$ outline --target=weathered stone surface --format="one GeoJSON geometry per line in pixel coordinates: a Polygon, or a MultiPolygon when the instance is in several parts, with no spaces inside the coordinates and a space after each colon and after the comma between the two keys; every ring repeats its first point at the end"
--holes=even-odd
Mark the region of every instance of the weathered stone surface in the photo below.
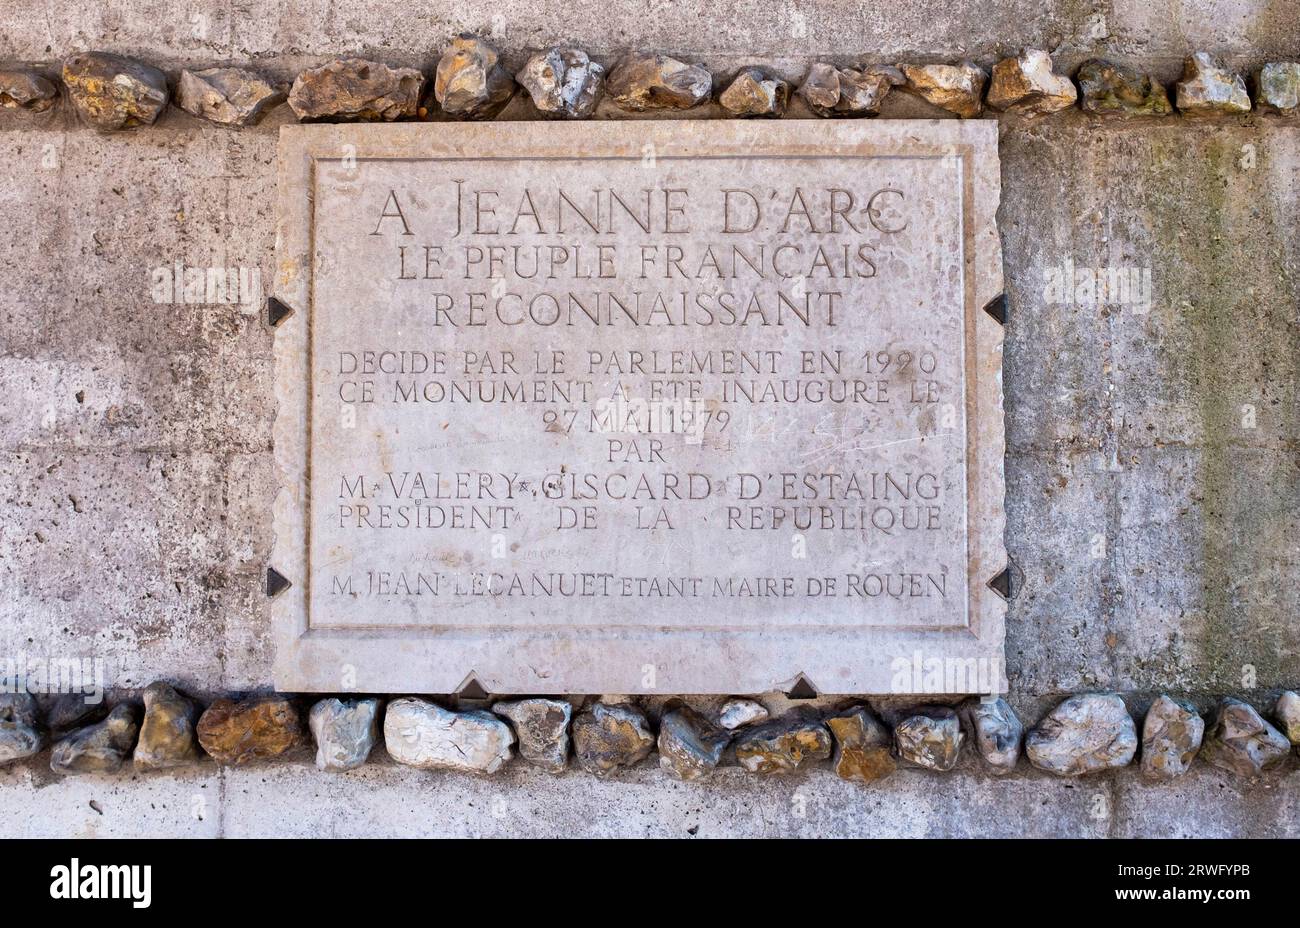
{"type": "Polygon", "coordinates": [[[244,69],[231,67],[219,67],[195,71],[187,69],[182,71],[177,91],[177,105],[191,114],[219,124],[231,126],[246,126],[256,124],[268,109],[286,99],[285,89],[273,85],[255,73],[244,69]]]}
{"type": "Polygon", "coordinates": [[[968,61],[957,65],[939,64],[917,65],[899,65],[907,81],[905,86],[907,90],[920,96],[928,102],[964,118],[976,117],[983,109],[982,95],[987,76],[983,69],[968,61]]]}
{"type": "Polygon", "coordinates": [[[383,63],[357,58],[344,58],[301,72],[294,81],[288,96],[288,104],[300,120],[387,121],[416,117],[425,77],[417,70],[408,68],[391,68],[383,63]]]}
{"type": "Polygon", "coordinates": [[[1292,744],[1300,748],[1300,695],[1292,691],[1286,691],[1281,694],[1275,708],[1275,716],[1281,727],[1282,732],[1292,744]]]}
{"type": "Polygon", "coordinates": [[[1247,703],[1233,698],[1224,698],[1207,732],[1201,752],[1202,758],[1212,765],[1242,777],[1254,777],[1281,764],[1290,750],[1289,740],[1247,703]]]}
{"type": "Polygon", "coordinates": [[[575,48],[555,47],[533,55],[516,75],[516,80],[529,94],[535,107],[545,114],[570,118],[587,118],[594,112],[604,91],[604,66],[592,61],[584,51],[575,48]]]}
{"type": "Polygon", "coordinates": [[[1172,779],[1187,772],[1201,747],[1205,726],[1204,721],[1193,704],[1176,700],[1162,694],[1150,707],[1143,723],[1140,767],[1144,776],[1154,779],[1172,779]]]}
{"type": "Polygon", "coordinates": [[[819,116],[864,116],[877,114],[883,101],[892,87],[903,85],[907,80],[899,69],[886,66],[870,65],[860,70],[847,68],[839,69],[824,63],[816,63],[811,68],[798,92],[810,109],[819,116]]]}
{"type": "Polygon", "coordinates": [[[492,711],[509,720],[517,737],[519,756],[529,763],[555,773],[561,772],[566,768],[570,745],[569,727],[573,708],[569,702],[555,699],[535,698],[493,704],[492,711]]]}
{"type": "Polygon", "coordinates": [[[494,773],[510,759],[514,736],[509,726],[489,712],[480,710],[453,712],[426,700],[415,698],[403,698],[392,701],[387,707],[383,727],[385,746],[390,756],[397,762],[424,769],[439,769],[481,773],[494,773]]]}
{"type": "Polygon", "coordinates": [[[683,706],[664,715],[660,722],[658,741],[659,766],[682,781],[692,781],[706,777],[716,768],[731,737],[729,732],[712,723],[690,707],[683,706]]]}
{"type": "Polygon", "coordinates": [[[572,730],[575,758],[581,768],[598,776],[604,776],[620,768],[631,767],[645,759],[656,743],[646,718],[640,710],[630,705],[597,702],[574,720],[572,730]]]}
{"type": "Polygon", "coordinates": [[[228,698],[218,699],[203,712],[197,724],[197,734],[200,745],[217,763],[225,765],[241,765],[282,755],[300,744],[303,736],[298,711],[288,699],[273,695],[252,698],[237,702],[228,698]]]}
{"type": "Polygon", "coordinates": [[[126,129],[153,124],[167,105],[169,94],[166,78],[162,71],[138,61],[107,53],[89,52],[71,56],[63,62],[62,79],[75,110],[87,124],[104,131],[126,129]]]}
{"type": "Polygon", "coordinates": [[[797,710],[768,723],[747,729],[738,736],[735,748],[737,763],[748,771],[765,774],[780,774],[808,767],[831,756],[833,739],[826,726],[813,714],[797,710]]]}
{"type": "Polygon", "coordinates": [[[1127,765],[1132,761],[1138,746],[1136,727],[1122,699],[1114,694],[1086,694],[1068,698],[1055,708],[1025,737],[1025,750],[1029,759],[1037,768],[1062,776],[1078,776],[1127,765]]]}
{"type": "Polygon", "coordinates": [[[20,692],[0,694],[0,766],[34,755],[40,751],[44,742],[40,727],[37,703],[32,695],[20,692]]]}
{"type": "Polygon", "coordinates": [[[887,776],[896,769],[896,762],[891,752],[893,741],[889,729],[863,706],[826,720],[835,742],[832,767],[839,778],[864,782],[871,782],[887,776]]]}
{"type": "Polygon", "coordinates": [[[998,110],[1012,111],[1028,117],[1039,117],[1072,106],[1077,98],[1076,88],[1068,76],[1054,73],[1051,58],[1045,50],[1026,49],[1018,56],[1000,61],[994,66],[987,96],[988,104],[998,110]]]}
{"type": "Polygon", "coordinates": [[[1300,62],[1289,62],[1269,62],[1260,68],[1256,76],[1256,104],[1261,109],[1286,115],[1294,115],[1300,108],[1300,62]]]}
{"type": "Polygon", "coordinates": [[[1164,85],[1150,76],[1125,66],[1099,59],[1092,59],[1082,64],[1076,76],[1081,95],[1081,109],[1094,114],[1130,117],[1141,116],[1167,116],[1174,111],[1164,85]]]}
{"type": "Polygon", "coordinates": [[[1204,52],[1197,52],[1185,60],[1183,78],[1176,85],[1176,108],[1186,115],[1230,115],[1250,112],[1251,102],[1243,77],[1226,68],[1211,55],[1204,52]]]}
{"type": "MultiPolygon", "coordinates": [[[[1159,120],[1121,130],[1059,114],[1037,130],[1008,132],[1002,141],[1002,224],[1013,319],[1006,359],[1010,538],[1017,559],[1027,558],[1027,595],[1012,602],[1009,669],[1025,702],[1086,687],[1236,693],[1242,659],[1260,661],[1261,692],[1300,685],[1299,563],[1287,555],[1298,417],[1289,414],[1298,279],[1294,271],[1300,131],[1276,117],[1206,126],[1159,120]],[[1036,302],[1045,266],[1066,241],[1080,264],[1152,264],[1158,301],[1155,315],[1134,331],[1132,318],[1036,302]],[[1240,404],[1262,399],[1263,431],[1212,437],[1240,404]],[[1118,529],[1143,557],[1127,557],[1110,536],[1105,560],[1077,557],[1080,538],[1118,529]],[[1066,448],[1118,447],[1124,473],[1093,473],[1087,455],[1066,448]],[[1159,441],[1191,439],[1146,451],[1127,442],[1148,430],[1132,423],[1147,410],[1159,441]],[[1129,388],[1113,423],[1092,412],[1129,388]],[[1165,296],[1174,279],[1197,314],[1165,296]],[[1260,159],[1252,171],[1237,163],[1250,142],[1260,159]],[[1095,208],[1111,228],[1088,232],[1095,208]],[[1123,345],[1123,359],[1106,356],[1107,344],[1123,345]]],[[[13,569],[4,622],[14,631],[10,652],[65,653],[99,616],[112,617],[111,630],[95,637],[92,653],[207,687],[223,686],[220,668],[229,665],[229,686],[267,685],[265,608],[237,604],[252,576],[236,571],[222,591],[198,583],[209,567],[201,554],[223,550],[213,529],[227,515],[235,550],[261,551],[264,509],[273,498],[266,333],[223,338],[192,354],[169,323],[189,311],[142,312],[139,286],[118,288],[156,252],[181,199],[191,262],[210,253],[196,219],[230,238],[228,262],[271,250],[274,132],[208,132],[181,114],[163,113],[175,126],[98,139],[88,132],[5,132],[15,227],[3,337],[47,340],[46,356],[73,370],[93,344],[72,319],[103,331],[97,349],[145,361],[129,344],[145,345],[160,363],[99,366],[97,374],[117,395],[89,389],[83,411],[103,413],[96,403],[139,403],[144,424],[111,429],[65,415],[63,384],[23,391],[9,403],[11,437],[24,419],[34,423],[24,449],[44,440],[56,449],[16,456],[4,480],[16,491],[6,512],[5,567],[13,569]],[[247,450],[202,466],[203,450],[170,461],[167,479],[150,479],[142,455],[99,450],[126,439],[155,447],[155,428],[173,429],[164,447],[211,447],[187,436],[211,428],[211,441],[247,450]],[[115,546],[113,554],[78,566],[79,594],[68,602],[52,594],[70,579],[69,566],[95,536],[115,546]],[[39,169],[41,146],[66,142],[60,175],[39,169]],[[61,424],[38,439],[46,391],[61,424]],[[33,300],[66,267],[65,287],[33,300]],[[74,516],[65,492],[76,494],[87,514],[74,516]],[[223,474],[233,495],[216,512],[223,474]],[[167,392],[176,360],[189,372],[167,392]],[[156,235],[129,232],[147,221],[156,235]]],[[[990,784],[986,776],[892,777],[887,796],[867,810],[854,790],[812,792],[807,819],[790,816],[790,789],[719,770],[706,803],[664,801],[663,776],[576,795],[575,778],[528,779],[518,787],[547,812],[508,819],[533,835],[561,830],[586,815],[588,833],[989,833],[1019,821],[1042,834],[1077,828],[1081,834],[1291,835],[1300,828],[1295,789],[1220,789],[1220,771],[1200,762],[1173,786],[1142,786],[1134,768],[1119,776],[1109,822],[1088,818],[1093,789],[1067,790],[1026,767],[1012,782],[990,784]]],[[[309,764],[278,764],[240,774],[218,814],[211,787],[200,789],[193,777],[132,782],[123,770],[99,796],[103,817],[46,779],[9,770],[2,833],[224,830],[487,833],[504,825],[492,817],[491,797],[501,789],[486,779],[471,797],[393,764],[373,781],[351,776],[345,792],[328,783],[309,764]],[[191,792],[209,796],[209,813],[201,824],[186,813],[191,792]]],[[[830,34],[813,19],[808,39],[773,45],[790,34],[784,6],[736,6],[737,16],[706,47],[721,68],[760,48],[809,60],[833,44],[838,55],[912,48],[965,48],[990,65],[1005,43],[1042,26],[1068,38],[1087,4],[1059,4],[1009,29],[1025,5],[1001,3],[996,16],[945,16],[952,6],[925,3],[842,7],[861,27],[830,34]]],[[[258,16],[233,16],[226,46],[220,19],[206,44],[157,15],[159,4],[127,3],[88,16],[10,17],[5,54],[37,62],[68,49],[119,42],[112,49],[178,68],[228,54],[245,61],[292,62],[285,29],[304,9],[283,12],[283,29],[258,16]],[[116,32],[117,14],[154,29],[116,32]]],[[[1178,59],[1193,38],[1238,63],[1295,54],[1300,4],[1199,2],[1201,10],[1233,10],[1247,18],[1158,14],[1194,8],[1174,3],[1097,5],[1134,64],[1178,59]]],[[[559,23],[576,37],[613,42],[610,4],[579,4],[557,12],[511,2],[505,23],[516,43],[547,41],[559,23]]],[[[379,49],[399,19],[370,12],[410,10],[389,0],[347,15],[345,3],[326,0],[319,22],[348,47],[379,49]]],[[[648,17],[625,41],[670,50],[677,16],[648,17]]],[[[417,29],[392,55],[429,54],[431,29],[417,29]]],[[[618,27],[636,23],[644,8],[619,6],[618,27]]],[[[4,8],[57,10],[50,0],[4,8]]],[[[1284,772],[1296,776],[1300,763],[1288,759],[1284,772]]]]}
{"type": "Polygon", "coordinates": [[[379,737],[380,731],[379,717],[383,703],[379,698],[348,699],[326,698],[315,703],[309,713],[308,722],[317,747],[315,762],[317,769],[329,771],[350,771],[365,764],[379,737]]]}
{"type": "Polygon", "coordinates": [[[739,116],[778,116],[784,113],[789,100],[789,86],[784,80],[766,75],[756,67],[740,71],[719,97],[719,104],[729,112],[739,116]]]}
{"type": "Polygon", "coordinates": [[[135,742],[138,729],[135,709],[127,704],[115,706],[103,721],[77,731],[56,743],[51,752],[50,768],[56,773],[64,774],[79,773],[109,773],[117,771],[128,757],[135,742]]]}
{"type": "Polygon", "coordinates": [[[143,693],[144,715],[134,755],[134,765],[140,769],[164,769],[181,766],[195,762],[199,757],[195,739],[195,724],[199,715],[198,706],[165,682],[158,681],[148,686],[143,693]]]}
{"type": "Polygon", "coordinates": [[[454,39],[440,59],[436,70],[434,92],[436,99],[447,114],[469,119],[484,119],[493,117],[508,104],[514,93],[515,80],[500,62],[497,50],[490,44],[474,35],[462,34],[454,39]]]}
{"type": "Polygon", "coordinates": [[[0,108],[19,108],[34,112],[42,112],[48,110],[57,102],[58,92],[54,83],[38,73],[28,69],[0,69],[0,108]]]}
{"type": "Polygon", "coordinates": [[[742,726],[767,720],[769,716],[767,709],[761,704],[753,700],[745,699],[728,699],[722,706],[719,717],[719,724],[725,729],[733,731],[742,726]]]}
{"type": "Polygon", "coordinates": [[[963,709],[963,714],[973,736],[976,750],[991,772],[997,775],[1003,775],[1014,771],[1019,758],[1023,736],[1023,725],[1012,707],[1001,697],[988,700],[976,697],[968,700],[963,709]]]}
{"type": "Polygon", "coordinates": [[[895,726],[894,735],[895,746],[900,759],[926,769],[943,772],[951,770],[957,764],[964,739],[957,713],[946,707],[928,707],[902,720],[895,726]]]}
{"type": "Polygon", "coordinates": [[[633,54],[621,60],[608,77],[607,90],[616,105],[628,111],[643,111],[657,109],[687,109],[703,103],[709,98],[712,88],[712,77],[706,69],[698,65],[690,65],[663,55],[633,54]]]}

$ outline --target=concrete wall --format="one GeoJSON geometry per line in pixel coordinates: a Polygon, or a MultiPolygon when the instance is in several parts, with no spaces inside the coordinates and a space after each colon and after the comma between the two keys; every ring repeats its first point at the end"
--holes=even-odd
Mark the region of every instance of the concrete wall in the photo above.
{"type": "Polygon", "coordinates": [[[1152,63],[1172,78],[1189,49],[1204,48],[1243,64],[1294,53],[1300,10],[1286,0],[976,0],[878,0],[870,3],[839,0],[717,0],[713,2],[654,0],[647,2],[490,0],[413,4],[392,0],[245,0],[184,6],[165,0],[126,0],[106,6],[60,3],[53,0],[8,0],[0,56],[37,62],[92,48],[140,55],[166,68],[241,60],[291,69],[350,51],[396,63],[432,65],[450,36],[465,29],[493,35],[509,54],[562,41],[577,43],[598,57],[634,47],[664,49],[722,69],[746,61],[784,59],[799,65],[816,56],[894,60],[901,56],[938,59],[966,56],[987,59],[1028,45],[1060,50],[1064,58],[1104,54],[1152,63]]]}
{"type": "MultiPolygon", "coordinates": [[[[1278,689],[1300,683],[1300,122],[1258,114],[1233,120],[1102,123],[1071,110],[1031,126],[1003,118],[1001,230],[1011,311],[1005,354],[1008,546],[1019,570],[1006,641],[1013,702],[1030,724],[1064,692],[1122,690],[1138,714],[1159,690],[1208,700],[1229,692],[1267,708],[1278,689]],[[1044,273],[1069,258],[1081,266],[1150,266],[1155,300],[1148,314],[1045,302],[1044,273]]],[[[254,312],[230,306],[157,305],[150,297],[151,269],[172,264],[257,267],[272,281],[276,128],[293,117],[281,106],[258,128],[229,132],[171,110],[152,128],[105,137],[77,126],[64,105],[45,115],[0,115],[0,216],[0,655],[101,657],[122,689],[165,678],[199,695],[268,687],[271,651],[262,582],[275,477],[271,456],[271,333],[254,312]]],[[[995,782],[967,763],[948,776],[906,771],[867,791],[838,782],[827,772],[775,783],[729,770],[707,786],[677,784],[650,770],[607,784],[574,773],[552,780],[518,768],[489,781],[433,776],[382,764],[334,778],[296,762],[262,770],[57,781],[39,763],[0,771],[0,833],[571,833],[576,824],[595,833],[699,834],[1300,834],[1295,761],[1284,774],[1250,789],[1204,767],[1170,786],[1143,785],[1132,770],[1075,786],[1028,772],[995,782]]],[[[472,3],[414,6],[383,0],[222,4],[203,19],[145,0],[88,8],[39,0],[9,0],[0,16],[0,59],[51,65],[77,49],[117,50],[165,67],[245,61],[283,77],[327,57],[352,52],[428,68],[454,31],[496,29],[510,55],[566,38],[603,55],[631,45],[674,51],[724,71],[752,59],[797,76],[811,58],[975,57],[986,63],[1022,44],[1057,46],[1066,66],[1098,52],[1146,64],[1172,79],[1185,52],[1205,47],[1243,67],[1300,54],[1300,8],[1289,2],[1047,2],[885,3],[472,3]]],[[[885,116],[941,115],[898,94],[885,116]]],[[[501,118],[532,118],[519,100],[501,118]]]]}

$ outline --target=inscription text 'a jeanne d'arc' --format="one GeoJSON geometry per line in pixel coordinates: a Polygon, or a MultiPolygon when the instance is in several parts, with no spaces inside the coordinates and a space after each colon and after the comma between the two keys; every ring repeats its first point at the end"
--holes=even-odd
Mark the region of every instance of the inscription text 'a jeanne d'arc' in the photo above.
{"type": "Polygon", "coordinates": [[[788,686],[801,675],[822,693],[928,692],[935,667],[961,668],[960,691],[1001,690],[1004,602],[987,584],[1004,568],[1000,325],[981,308],[1000,292],[995,125],[946,121],[854,124],[689,122],[286,128],[281,137],[279,296],[294,310],[277,331],[277,449],[285,487],[277,502],[275,567],[292,585],[274,601],[281,689],[453,692],[472,679],[489,692],[759,692],[788,686]]]}

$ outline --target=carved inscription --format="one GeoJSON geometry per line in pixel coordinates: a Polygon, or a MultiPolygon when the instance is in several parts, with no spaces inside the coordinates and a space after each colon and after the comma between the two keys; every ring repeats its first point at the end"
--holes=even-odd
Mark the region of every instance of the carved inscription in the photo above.
{"type": "Polygon", "coordinates": [[[752,151],[741,145],[690,154],[651,145],[571,153],[404,152],[391,158],[317,152],[312,173],[306,513],[308,631],[387,629],[406,633],[510,629],[532,634],[568,629],[729,635],[810,629],[871,635],[873,629],[973,632],[971,559],[972,479],[968,371],[974,350],[970,153],[958,147],[752,151]]]}

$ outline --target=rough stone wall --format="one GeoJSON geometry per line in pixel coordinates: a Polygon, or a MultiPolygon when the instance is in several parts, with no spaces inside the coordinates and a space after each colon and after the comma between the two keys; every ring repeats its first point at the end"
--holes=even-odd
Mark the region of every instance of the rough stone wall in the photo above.
{"type": "MultiPolygon", "coordinates": [[[[1008,542],[1019,586],[1008,617],[1009,698],[1029,724],[1065,692],[1121,690],[1136,714],[1160,690],[1207,700],[1230,692],[1266,708],[1279,688],[1300,684],[1300,122],[1257,114],[1225,120],[1096,121],[1073,109],[1032,125],[1003,117],[1001,230],[1011,316],[1005,354],[1008,542]],[[1046,303],[1044,273],[1069,258],[1081,266],[1150,266],[1155,300],[1149,314],[1046,303]]],[[[271,335],[253,307],[158,305],[150,297],[151,269],[172,264],[258,267],[268,285],[273,278],[275,133],[293,114],[281,106],[258,128],[228,131],[170,109],[154,127],[105,137],[76,125],[64,105],[45,115],[2,115],[0,281],[0,654],[100,657],[123,689],[165,678],[200,696],[269,687],[271,647],[262,583],[275,474],[271,457],[271,335]]],[[[649,769],[612,782],[545,777],[515,765],[491,781],[377,765],[336,778],[298,762],[264,769],[59,780],[31,764],[0,770],[2,834],[512,833],[751,834],[1300,834],[1300,771],[1249,788],[1203,766],[1174,784],[1148,786],[1131,770],[1077,784],[1026,771],[1000,782],[967,762],[948,776],[908,770],[864,791],[823,772],[775,782],[727,769],[707,785],[678,784],[649,769]]],[[[1245,70],[1269,58],[1300,56],[1300,6],[1257,0],[1061,3],[1000,0],[967,6],[896,0],[856,7],[834,2],[478,4],[414,7],[391,0],[231,3],[194,15],[146,0],[90,9],[43,0],[9,0],[1,14],[0,59],[47,65],[78,49],[118,50],[166,68],[244,62],[281,77],[341,53],[430,68],[450,36],[461,29],[493,30],[515,64],[523,51],[566,38],[603,57],[629,46],[670,51],[721,72],[758,61],[796,78],[814,57],[846,61],[971,56],[985,64],[1023,44],[1056,48],[1062,70],[1095,53],[1140,63],[1171,79],[1187,51],[1205,47],[1245,70]]],[[[945,115],[901,93],[886,100],[885,118],[945,115]]],[[[534,118],[518,99],[500,119],[534,118]]]]}

